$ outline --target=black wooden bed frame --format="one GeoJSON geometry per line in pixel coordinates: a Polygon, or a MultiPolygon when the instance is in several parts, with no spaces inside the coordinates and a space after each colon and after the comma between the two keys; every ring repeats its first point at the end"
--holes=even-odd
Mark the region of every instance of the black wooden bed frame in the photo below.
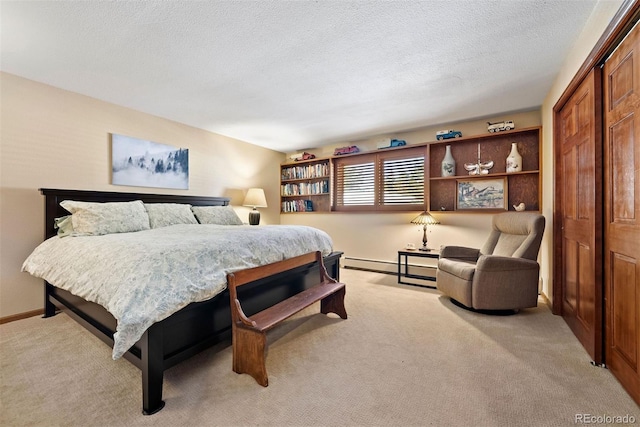
{"type": "MultiPolygon", "coordinates": [[[[147,415],[154,414],[163,408],[162,392],[164,371],[214,344],[227,340],[230,344],[231,332],[231,321],[229,293],[225,291],[204,302],[192,303],[169,317],[150,326],[140,340],[123,356],[142,371],[143,414],[147,415]]],[[[45,239],[55,235],[54,218],[70,214],[59,205],[64,200],[95,202],[120,202],[140,200],[146,203],[186,203],[196,206],[228,205],[230,198],[91,191],[51,189],[39,189],[45,197],[45,239]]],[[[312,263],[289,272],[262,278],[254,283],[243,287],[243,307],[250,316],[314,285],[319,273],[317,263],[312,263]]],[[[111,347],[116,326],[116,319],[101,306],[78,297],[45,281],[44,317],[54,316],[57,310],[63,311],[111,347]]],[[[342,252],[334,252],[323,259],[328,272],[334,278],[339,280],[339,262],[342,252]]]]}

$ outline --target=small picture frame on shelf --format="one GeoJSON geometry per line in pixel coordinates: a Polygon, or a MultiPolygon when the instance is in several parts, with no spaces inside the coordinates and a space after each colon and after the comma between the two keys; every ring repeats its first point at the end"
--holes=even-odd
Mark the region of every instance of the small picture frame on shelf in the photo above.
{"type": "Polygon", "coordinates": [[[507,204],[508,200],[507,191],[507,179],[504,177],[500,178],[474,179],[461,179],[457,180],[456,210],[507,210],[507,204]]]}

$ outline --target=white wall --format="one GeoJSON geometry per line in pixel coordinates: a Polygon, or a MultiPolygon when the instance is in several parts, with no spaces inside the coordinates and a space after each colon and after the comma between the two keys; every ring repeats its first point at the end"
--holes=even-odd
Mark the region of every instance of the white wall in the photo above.
{"type": "Polygon", "coordinates": [[[228,196],[242,219],[247,221],[248,209],[241,206],[246,188],[257,186],[265,188],[269,209],[261,209],[263,224],[279,222],[279,171],[277,166],[285,157],[281,153],[156,117],[4,73],[0,73],[1,94],[0,175],[0,318],[43,308],[42,281],[20,271],[21,264],[35,246],[44,239],[44,197],[37,191],[41,187],[91,190],[218,196],[228,196]],[[174,190],[110,185],[110,133],[117,133],[189,149],[190,173],[190,190],[174,190]]]}

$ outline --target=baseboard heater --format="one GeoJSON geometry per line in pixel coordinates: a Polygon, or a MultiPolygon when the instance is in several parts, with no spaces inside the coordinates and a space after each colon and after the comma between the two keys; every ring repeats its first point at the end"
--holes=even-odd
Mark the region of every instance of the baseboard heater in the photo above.
{"type": "MultiPolygon", "coordinates": [[[[388,261],[363,258],[349,257],[344,257],[342,267],[346,269],[350,269],[397,275],[398,271],[398,266],[397,261],[388,261]]],[[[409,266],[412,273],[426,275],[435,275],[436,266],[431,266],[413,263],[409,262],[409,266]]]]}

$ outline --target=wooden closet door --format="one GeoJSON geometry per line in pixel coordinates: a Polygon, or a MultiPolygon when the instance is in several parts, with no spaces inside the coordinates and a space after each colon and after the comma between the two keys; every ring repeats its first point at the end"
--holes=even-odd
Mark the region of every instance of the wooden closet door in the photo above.
{"type": "Polygon", "coordinates": [[[555,117],[559,121],[556,150],[556,226],[561,230],[557,235],[556,246],[557,262],[555,283],[560,285],[560,293],[553,296],[559,297],[560,312],[571,329],[595,363],[603,363],[602,278],[602,169],[601,130],[596,119],[601,113],[600,68],[591,71],[555,117]]]}
{"type": "Polygon", "coordinates": [[[640,182],[640,93],[640,31],[636,26],[606,62],[604,68],[605,128],[604,136],[605,194],[605,261],[606,364],[632,397],[640,404],[640,182]]]}

